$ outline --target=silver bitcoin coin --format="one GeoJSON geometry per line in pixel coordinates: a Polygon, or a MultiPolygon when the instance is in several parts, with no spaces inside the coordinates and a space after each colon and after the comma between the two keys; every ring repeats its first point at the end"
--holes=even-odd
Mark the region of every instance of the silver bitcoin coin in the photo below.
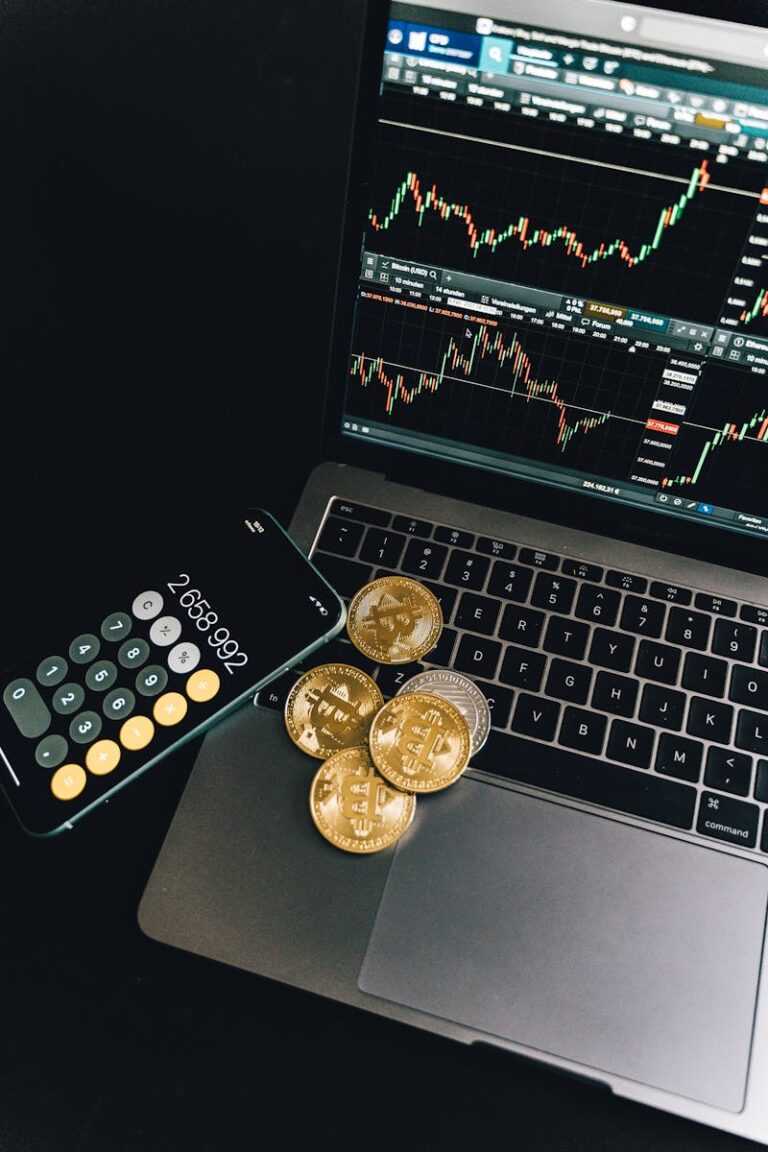
{"type": "Polygon", "coordinates": [[[466,720],[470,732],[471,744],[471,756],[476,755],[484,745],[489,735],[491,724],[491,716],[490,707],[486,698],[474,682],[467,677],[454,671],[445,669],[431,669],[417,674],[406,682],[399,690],[398,695],[408,694],[416,692],[433,694],[442,697],[454,705],[466,720]]]}

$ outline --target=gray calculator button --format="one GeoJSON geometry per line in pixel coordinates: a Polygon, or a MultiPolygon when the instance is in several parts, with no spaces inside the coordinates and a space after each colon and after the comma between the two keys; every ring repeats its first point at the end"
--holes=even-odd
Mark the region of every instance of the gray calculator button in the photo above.
{"type": "Polygon", "coordinates": [[[69,650],[69,657],[74,663],[82,665],[87,664],[94,660],[99,654],[101,643],[97,636],[90,634],[83,634],[75,638],[71,644],[69,650]]]}
{"type": "Polygon", "coordinates": [[[168,680],[168,673],[164,668],[158,665],[153,665],[147,667],[140,672],[136,679],[136,688],[140,695],[151,698],[160,694],[166,687],[168,680]]]}
{"type": "Polygon", "coordinates": [[[54,710],[61,715],[71,715],[79,710],[85,700],[85,691],[79,683],[66,683],[57,689],[52,698],[54,710]]]}
{"type": "Polygon", "coordinates": [[[41,740],[35,751],[35,758],[38,765],[44,768],[55,768],[62,764],[66,758],[68,750],[68,744],[64,737],[57,735],[50,735],[41,740]]]}
{"type": "Polygon", "coordinates": [[[116,682],[118,674],[117,667],[111,661],[101,660],[90,666],[85,676],[86,686],[93,692],[104,692],[113,687],[116,682]]]}
{"type": "Polygon", "coordinates": [[[82,745],[90,743],[99,736],[102,726],[102,720],[97,713],[90,711],[85,711],[76,716],[70,724],[69,731],[70,737],[74,742],[82,745]]]}
{"type": "Polygon", "coordinates": [[[108,694],[103,703],[103,710],[106,717],[113,720],[121,720],[129,716],[135,707],[135,698],[132,692],[125,688],[117,688],[108,694]]]}
{"type": "Polygon", "coordinates": [[[55,656],[50,656],[41,661],[38,666],[36,675],[39,684],[45,687],[55,687],[63,681],[68,671],[68,666],[66,661],[63,657],[55,656]]]}
{"type": "Polygon", "coordinates": [[[201,654],[199,648],[193,643],[182,642],[174,647],[170,652],[168,658],[168,665],[172,672],[179,673],[192,672],[199,663],[201,654]]]}
{"type": "Polygon", "coordinates": [[[138,619],[144,621],[152,620],[159,615],[162,610],[164,602],[163,598],[159,592],[149,590],[138,595],[135,599],[132,605],[132,614],[138,619]]]}
{"type": "Polygon", "coordinates": [[[11,682],[3,692],[3,700],[17,727],[23,736],[34,739],[43,735],[50,725],[51,715],[37,688],[31,680],[20,678],[11,682]]]}
{"type": "Polygon", "coordinates": [[[150,631],[150,640],[155,644],[162,647],[169,647],[174,644],[179,640],[181,633],[181,624],[179,620],[172,616],[163,616],[153,622],[150,631]]]}
{"type": "Polygon", "coordinates": [[[124,668],[131,670],[139,668],[145,663],[149,656],[150,650],[149,644],[143,638],[133,638],[124,642],[118,653],[118,658],[120,665],[124,668]]]}
{"type": "Polygon", "coordinates": [[[114,612],[105,618],[102,623],[100,631],[103,638],[108,641],[115,642],[121,641],[130,634],[132,627],[132,622],[131,618],[127,613],[121,612],[114,612]]]}

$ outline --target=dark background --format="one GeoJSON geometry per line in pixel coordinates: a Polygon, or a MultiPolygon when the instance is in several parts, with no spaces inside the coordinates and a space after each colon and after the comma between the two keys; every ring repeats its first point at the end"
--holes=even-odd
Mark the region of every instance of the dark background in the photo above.
{"type": "MultiPolygon", "coordinates": [[[[20,581],[55,596],[57,569],[89,565],[108,574],[121,559],[98,548],[100,524],[125,525],[124,547],[152,547],[142,526],[172,518],[177,507],[215,507],[222,498],[259,502],[286,519],[319,450],[319,421],[350,120],[359,5],[352,0],[289,0],[270,6],[235,0],[5,0],[0,3],[0,387],[2,391],[2,593],[7,617],[20,581]],[[71,553],[28,551],[31,535],[44,543],[49,524],[71,533],[71,553]]],[[[137,930],[136,907],[195,755],[191,745],[70,833],[49,841],[29,840],[0,806],[0,1151],[139,1152],[236,1149],[308,1139],[370,1147],[503,1147],[549,1149],[727,1149],[746,1144],[632,1104],[491,1050],[467,1049],[154,944],[137,930]]]]}

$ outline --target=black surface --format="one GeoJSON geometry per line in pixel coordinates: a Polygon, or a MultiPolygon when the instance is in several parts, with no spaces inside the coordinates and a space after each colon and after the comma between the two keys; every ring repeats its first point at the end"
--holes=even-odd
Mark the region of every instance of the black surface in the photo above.
{"type": "MultiPolygon", "coordinates": [[[[0,8],[0,122],[2,129],[2,380],[3,597],[8,618],[17,581],[36,581],[50,595],[58,564],[106,564],[97,547],[100,516],[122,517],[129,533],[149,508],[171,516],[176,503],[257,500],[285,518],[315,457],[351,98],[355,0],[282,2],[259,25],[259,6],[239,0],[55,0],[7,0],[0,8]],[[72,522],[73,554],[42,565],[28,545],[44,539],[47,521],[72,522]],[[312,302],[301,316],[281,299],[298,272],[308,275],[312,302]],[[313,55],[315,87],[302,72],[313,55]]],[[[194,745],[172,758],[73,833],[43,843],[24,836],[5,807],[0,809],[0,1149],[4,1152],[148,1152],[254,1148],[316,1136],[320,1146],[505,1147],[552,1149],[735,1149],[744,1143],[552,1075],[500,1053],[462,1047],[155,945],[136,926],[137,903],[194,758],[194,745]]]]}

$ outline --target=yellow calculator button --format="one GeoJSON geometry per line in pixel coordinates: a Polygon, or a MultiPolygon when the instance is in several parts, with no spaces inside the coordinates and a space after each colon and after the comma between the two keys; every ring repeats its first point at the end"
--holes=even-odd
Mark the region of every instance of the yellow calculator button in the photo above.
{"type": "Polygon", "coordinates": [[[199,669],[190,676],[186,685],[186,691],[189,698],[195,702],[202,703],[208,702],[218,694],[221,684],[218,674],[214,671],[206,669],[199,669]]]}
{"type": "Polygon", "coordinates": [[[51,790],[56,798],[63,801],[68,801],[74,799],[84,790],[87,779],[85,771],[79,764],[66,764],[59,768],[51,779],[51,790]]]}
{"type": "Polygon", "coordinates": [[[120,746],[114,741],[106,739],[97,742],[91,746],[86,755],[86,766],[91,773],[98,776],[108,775],[118,766],[121,756],[120,746]]]}
{"type": "Polygon", "coordinates": [[[154,726],[151,720],[145,716],[137,715],[125,721],[120,730],[119,739],[124,748],[130,751],[137,751],[146,747],[151,741],[154,735],[154,726]]]}
{"type": "Polygon", "coordinates": [[[176,692],[170,692],[159,697],[154,706],[153,715],[156,722],[161,725],[170,727],[181,722],[187,713],[188,707],[185,697],[176,692]]]}

